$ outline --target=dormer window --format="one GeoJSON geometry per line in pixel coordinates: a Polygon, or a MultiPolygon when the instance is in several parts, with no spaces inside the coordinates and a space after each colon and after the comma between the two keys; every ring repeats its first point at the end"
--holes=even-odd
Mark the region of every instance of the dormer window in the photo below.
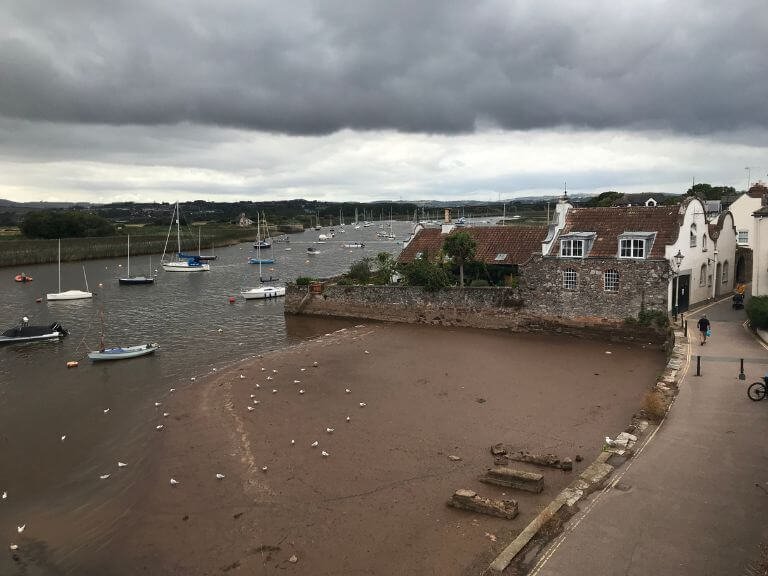
{"type": "Polygon", "coordinates": [[[584,251],[584,241],[581,239],[567,239],[565,240],[561,240],[561,257],[583,257],[584,251]]]}
{"type": "Polygon", "coordinates": [[[587,255],[596,235],[591,232],[573,232],[560,237],[560,257],[583,258],[587,255]]]}
{"type": "Polygon", "coordinates": [[[655,237],[655,233],[639,232],[626,232],[619,237],[619,258],[638,259],[645,259],[650,252],[653,241],[655,237]]]}

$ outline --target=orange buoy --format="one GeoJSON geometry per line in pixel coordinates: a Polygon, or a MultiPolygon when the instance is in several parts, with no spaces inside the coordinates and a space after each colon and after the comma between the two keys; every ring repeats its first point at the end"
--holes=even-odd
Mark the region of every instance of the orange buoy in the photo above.
{"type": "Polygon", "coordinates": [[[79,363],[78,361],[68,361],[66,364],[67,368],[71,368],[78,367],[79,363]]]}
{"type": "Polygon", "coordinates": [[[235,297],[230,296],[228,301],[229,301],[230,304],[234,304],[236,301],[235,297]]]}

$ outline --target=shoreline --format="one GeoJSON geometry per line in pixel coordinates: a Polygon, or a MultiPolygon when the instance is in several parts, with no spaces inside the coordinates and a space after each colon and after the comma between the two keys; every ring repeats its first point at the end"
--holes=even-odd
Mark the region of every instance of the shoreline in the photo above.
{"type": "Polygon", "coordinates": [[[634,411],[663,358],[661,351],[638,362],[638,347],[527,335],[491,334],[482,331],[380,324],[360,325],[242,361],[199,380],[194,387],[182,385],[168,402],[173,415],[155,452],[150,472],[136,487],[145,497],[132,509],[97,564],[101,574],[121,574],[118,565],[146,566],[152,573],[198,573],[237,568],[268,571],[291,567],[298,574],[370,574],[408,571],[429,574],[459,574],[458,567],[486,566],[506,541],[579,472],[544,471],[547,489],[539,496],[510,495],[520,501],[521,515],[513,522],[448,510],[444,503],[456,488],[470,487],[487,496],[500,497],[504,491],[476,484],[476,476],[493,463],[487,448],[497,442],[573,457],[577,452],[588,461],[601,450],[603,429],[612,429],[634,411]],[[600,373],[613,379],[631,364],[639,380],[630,388],[613,393],[602,383],[574,399],[567,391],[593,375],[591,367],[549,367],[560,375],[543,388],[525,383],[536,374],[510,374],[509,370],[529,365],[537,348],[543,356],[570,351],[574,363],[586,354],[601,362],[600,373]],[[469,347],[479,366],[451,365],[469,347]],[[531,415],[537,411],[550,418],[559,413],[562,422],[543,426],[531,415]],[[518,348],[520,355],[511,361],[502,356],[518,348]],[[253,393],[260,402],[247,411],[253,393]],[[168,483],[171,476],[181,483],[172,489],[168,483]],[[454,454],[463,458],[455,463],[447,458],[454,454]],[[394,570],[377,571],[379,563],[394,570]],[[216,472],[227,477],[216,481],[216,472]]]}

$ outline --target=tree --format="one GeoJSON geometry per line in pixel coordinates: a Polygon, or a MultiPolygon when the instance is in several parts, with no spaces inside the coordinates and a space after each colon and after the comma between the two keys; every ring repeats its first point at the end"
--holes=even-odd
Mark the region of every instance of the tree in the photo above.
{"type": "Polygon", "coordinates": [[[586,202],[585,205],[591,207],[607,207],[612,206],[613,202],[614,202],[623,196],[623,194],[619,192],[615,191],[608,191],[602,193],[586,202]]]}
{"type": "Polygon", "coordinates": [[[109,236],[114,234],[114,227],[109,221],[95,214],[71,211],[39,211],[28,213],[24,218],[20,227],[23,234],[30,238],[49,238],[94,237],[109,236]]]}
{"type": "Polygon", "coordinates": [[[476,243],[472,237],[466,232],[461,231],[448,236],[443,245],[443,250],[448,256],[452,258],[453,262],[459,266],[460,274],[460,288],[464,288],[464,264],[474,259],[476,251],[476,243]]]}
{"type": "Polygon", "coordinates": [[[400,270],[403,275],[406,284],[412,286],[422,286],[426,290],[430,292],[434,292],[446,287],[450,284],[449,276],[445,271],[442,266],[432,261],[426,257],[413,260],[412,262],[401,265],[400,270]]]}
{"type": "Polygon", "coordinates": [[[705,200],[718,200],[724,196],[722,195],[735,194],[735,188],[728,186],[713,186],[707,183],[697,183],[687,190],[686,195],[691,196],[695,196],[705,200]]]}

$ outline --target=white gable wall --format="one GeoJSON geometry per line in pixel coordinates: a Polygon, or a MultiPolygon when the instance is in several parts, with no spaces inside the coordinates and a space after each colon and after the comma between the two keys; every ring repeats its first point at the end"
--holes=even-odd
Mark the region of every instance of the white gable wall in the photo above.
{"type": "MultiPolygon", "coordinates": [[[[679,271],[680,275],[690,275],[690,283],[689,306],[710,298],[713,292],[715,270],[714,254],[715,246],[709,236],[706,216],[704,206],[700,200],[694,198],[682,204],[680,208],[683,217],[676,242],[665,247],[665,256],[674,272],[675,266],[673,257],[679,252],[684,256],[679,271]],[[692,224],[696,224],[696,247],[690,247],[690,232],[692,224]],[[702,239],[703,235],[707,237],[705,250],[702,239]]],[[[671,310],[674,304],[674,295],[672,291],[672,280],[675,275],[671,274],[668,295],[668,309],[671,310]]]]}
{"type": "Polygon", "coordinates": [[[761,198],[751,198],[746,192],[740,196],[730,205],[729,210],[732,213],[737,233],[740,230],[748,232],[748,243],[740,245],[746,246],[754,250],[754,238],[756,231],[756,219],[751,215],[761,207],[761,198]]]}
{"type": "Polygon", "coordinates": [[[755,221],[755,235],[753,252],[752,296],[764,296],[768,295],[768,217],[763,216],[761,217],[752,217],[755,221]]]}
{"type": "MultiPolygon", "coordinates": [[[[722,228],[716,242],[716,249],[717,251],[716,262],[719,266],[719,276],[715,280],[712,296],[714,297],[726,294],[732,291],[734,287],[735,272],[736,264],[736,233],[733,215],[729,212],[725,212],[722,217],[722,228]]],[[[715,269],[717,273],[718,268],[716,265],[715,269]]]]}

